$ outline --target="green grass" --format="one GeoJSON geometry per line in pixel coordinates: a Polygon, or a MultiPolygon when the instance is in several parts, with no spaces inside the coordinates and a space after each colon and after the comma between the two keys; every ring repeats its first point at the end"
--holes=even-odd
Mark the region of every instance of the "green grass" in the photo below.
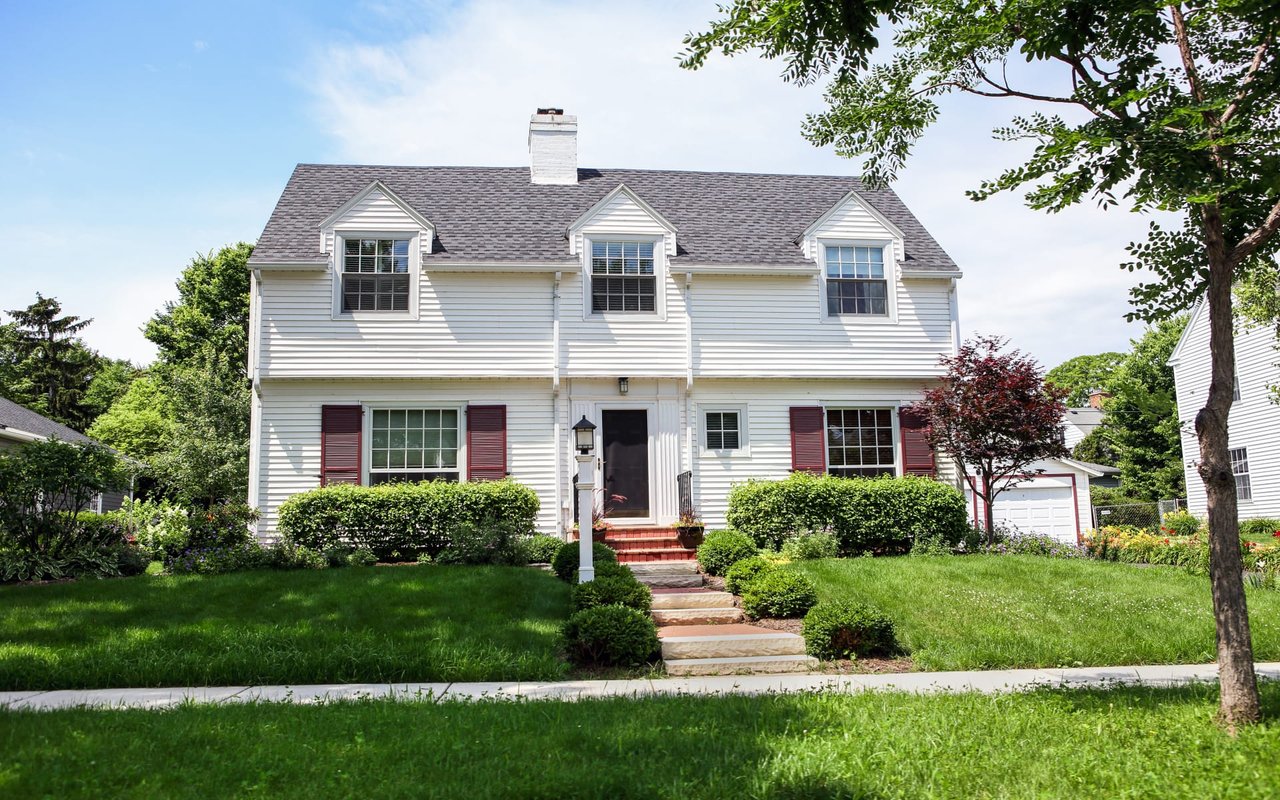
{"type": "MultiPolygon", "coordinates": [[[[1022,797],[1053,798],[1273,798],[1280,795],[1280,725],[1271,723],[1245,730],[1234,740],[1213,725],[1217,689],[1204,686],[1174,690],[1044,691],[1026,695],[917,696],[900,694],[692,697],[564,702],[445,704],[369,702],[306,706],[188,706],[168,711],[0,712],[0,796],[174,798],[245,797],[300,798],[354,797],[529,798],[609,797],[730,798],[921,798],[1022,797]]],[[[1263,685],[1264,713],[1280,717],[1280,684],[1263,685]]]]}
{"type": "Polygon", "coordinates": [[[259,571],[212,577],[186,576],[136,578],[0,588],[0,690],[32,689],[351,682],[523,680],[552,680],[564,677],[567,669],[558,656],[558,630],[569,611],[567,584],[529,567],[413,567],[285,572],[259,571]]]}
{"type": "MultiPolygon", "coordinates": [[[[1025,556],[964,556],[837,559],[796,563],[792,568],[802,570],[816,581],[820,600],[860,600],[876,605],[896,622],[901,643],[907,647],[919,670],[940,670],[1082,665],[1087,666],[1211,662],[1217,658],[1208,579],[1165,567],[1142,568],[1124,564],[1025,556]]],[[[1280,660],[1280,592],[1251,590],[1248,599],[1256,659],[1280,660]]]]}

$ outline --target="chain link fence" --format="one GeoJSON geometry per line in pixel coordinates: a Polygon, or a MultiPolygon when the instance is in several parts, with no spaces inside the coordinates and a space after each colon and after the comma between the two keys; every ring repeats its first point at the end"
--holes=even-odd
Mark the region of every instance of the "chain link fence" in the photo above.
{"type": "Polygon", "coordinates": [[[1166,513],[1186,509],[1186,499],[1172,499],[1149,503],[1100,506],[1094,508],[1094,527],[1126,525],[1153,530],[1158,530],[1166,513]]]}

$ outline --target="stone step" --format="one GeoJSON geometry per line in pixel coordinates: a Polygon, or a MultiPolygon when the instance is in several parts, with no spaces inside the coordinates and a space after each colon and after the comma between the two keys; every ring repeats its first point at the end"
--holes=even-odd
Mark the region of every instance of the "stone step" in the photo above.
{"type": "Polygon", "coordinates": [[[676,592],[654,593],[652,608],[655,609],[734,608],[734,595],[725,592],[710,591],[680,593],[676,592]]]}
{"type": "Polygon", "coordinates": [[[778,655],[776,656],[756,656],[721,658],[670,659],[664,662],[668,676],[679,676],[751,674],[770,674],[800,672],[808,672],[816,669],[819,663],[817,659],[804,655],[778,655]]]}
{"type": "Polygon", "coordinates": [[[695,588],[703,586],[703,575],[695,573],[691,574],[679,573],[674,574],[666,573],[637,573],[636,578],[642,583],[654,588],[695,588]]]}
{"type": "Polygon", "coordinates": [[[663,660],[719,658],[734,658],[760,656],[803,655],[805,651],[804,639],[799,635],[744,625],[669,627],[659,631],[663,660]]]}
{"type": "Polygon", "coordinates": [[[651,616],[656,624],[667,626],[719,624],[742,622],[744,618],[742,610],[734,607],[706,608],[698,608],[665,609],[653,609],[651,616]]]}
{"type": "Polygon", "coordinates": [[[638,576],[649,574],[697,574],[697,560],[685,560],[683,561],[670,561],[661,563],[645,564],[631,564],[627,566],[638,576]]]}

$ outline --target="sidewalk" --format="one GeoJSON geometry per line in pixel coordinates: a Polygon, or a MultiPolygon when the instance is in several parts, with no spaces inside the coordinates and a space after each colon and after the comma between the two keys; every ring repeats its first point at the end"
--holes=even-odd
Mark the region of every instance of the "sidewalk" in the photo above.
{"type": "MultiPolygon", "coordinates": [[[[1113,687],[1118,685],[1164,687],[1217,680],[1217,664],[1047,669],[1037,669],[849,675],[793,674],[551,682],[520,682],[198,687],[0,692],[0,710],[51,710],[80,707],[164,709],[186,703],[282,702],[300,704],[363,699],[391,699],[404,701],[563,700],[609,697],[638,698],[677,695],[746,695],[825,691],[850,694],[867,691],[901,691],[921,694],[975,692],[989,694],[1029,690],[1042,687],[1065,688],[1113,687]]],[[[1256,664],[1259,679],[1280,680],[1280,662],[1256,664]]]]}

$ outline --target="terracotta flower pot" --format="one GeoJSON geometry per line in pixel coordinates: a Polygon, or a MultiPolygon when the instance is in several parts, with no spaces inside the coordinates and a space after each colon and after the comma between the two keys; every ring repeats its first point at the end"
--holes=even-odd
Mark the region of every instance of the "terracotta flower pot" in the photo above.
{"type": "Polygon", "coordinates": [[[690,549],[696,548],[703,542],[704,538],[705,526],[697,525],[699,526],[676,526],[677,538],[681,546],[690,549]]]}

